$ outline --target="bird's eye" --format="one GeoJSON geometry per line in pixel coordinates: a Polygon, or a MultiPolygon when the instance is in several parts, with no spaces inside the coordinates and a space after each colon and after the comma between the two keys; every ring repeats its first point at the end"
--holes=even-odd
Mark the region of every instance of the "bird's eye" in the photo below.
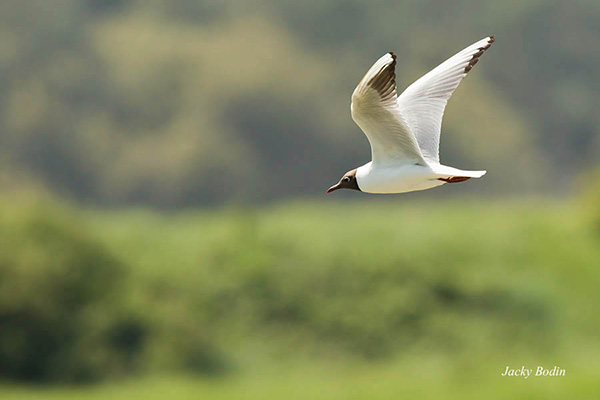
{"type": "Polygon", "coordinates": [[[344,177],[343,180],[345,182],[350,182],[350,177],[344,177]]]}

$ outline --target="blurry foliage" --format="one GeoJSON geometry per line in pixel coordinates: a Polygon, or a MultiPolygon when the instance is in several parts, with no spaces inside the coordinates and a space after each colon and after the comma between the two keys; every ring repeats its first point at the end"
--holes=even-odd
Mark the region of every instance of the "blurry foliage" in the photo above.
{"type": "MultiPolygon", "coordinates": [[[[12,203],[4,199],[0,205],[0,327],[0,376],[4,378],[41,382],[73,381],[83,382],[138,373],[143,366],[143,356],[149,341],[158,328],[152,326],[149,316],[137,309],[130,299],[129,269],[109,252],[78,219],[78,215],[67,208],[30,201],[25,198],[12,198],[12,203]]],[[[178,356],[184,360],[193,358],[195,365],[184,365],[191,370],[213,371],[217,366],[214,349],[205,347],[198,337],[185,338],[188,344],[176,343],[179,348],[178,356]]]]}
{"type": "MultiPolygon", "coordinates": [[[[110,335],[124,329],[114,320],[105,326],[95,327],[90,318],[92,314],[112,312],[110,303],[119,300],[111,298],[122,292],[119,288],[119,275],[124,273],[123,266],[86,232],[71,216],[47,206],[8,205],[4,201],[0,209],[0,324],[0,374],[8,378],[40,381],[53,380],[88,380],[113,369],[124,370],[127,366],[127,354],[121,354],[118,342],[104,343],[93,337],[94,328],[104,330],[110,335]],[[108,359],[112,352],[117,359],[108,359]]],[[[130,347],[135,348],[143,338],[142,332],[133,339],[130,347]]]]}
{"type": "Polygon", "coordinates": [[[454,357],[469,354],[498,354],[506,350],[548,354],[577,343],[590,343],[600,323],[586,304],[597,301],[600,276],[596,265],[599,255],[598,236],[588,235],[577,212],[550,205],[508,205],[430,204],[398,206],[391,204],[368,209],[357,204],[343,208],[301,205],[261,210],[241,209],[209,213],[185,213],[163,216],[142,211],[120,212],[80,211],[67,206],[15,197],[0,203],[0,375],[5,378],[40,382],[87,381],[162,371],[184,371],[211,375],[286,360],[384,360],[424,351],[454,357]]]}
{"type": "Polygon", "coordinates": [[[581,214],[583,218],[587,219],[600,236],[600,168],[595,169],[581,175],[578,180],[578,188],[580,192],[579,199],[579,204],[581,208],[581,214]]]}
{"type": "Polygon", "coordinates": [[[349,117],[350,94],[366,69],[386,50],[400,54],[397,72],[400,89],[464,46],[492,32],[499,40],[448,105],[442,138],[443,161],[456,167],[489,169],[487,179],[427,194],[434,197],[460,190],[499,192],[550,191],[560,193],[580,169],[595,162],[600,148],[600,118],[594,107],[600,100],[598,3],[590,1],[471,2],[417,1],[260,1],[250,2],[29,0],[1,2],[0,7],[0,270],[0,378],[40,382],[89,381],[160,370],[216,374],[271,358],[290,359],[297,357],[383,360],[418,349],[446,354],[495,353],[514,348],[547,354],[563,345],[591,346],[600,324],[588,304],[598,302],[598,235],[587,234],[600,226],[598,176],[584,173],[580,213],[536,201],[535,207],[430,203],[401,209],[396,204],[368,209],[356,205],[336,209],[307,204],[270,210],[248,209],[163,216],[142,212],[86,212],[50,202],[34,202],[6,194],[40,186],[87,203],[107,205],[142,204],[168,208],[202,204],[262,202],[287,196],[310,196],[321,192],[344,171],[369,160],[368,143],[349,117]]]}
{"type": "Polygon", "coordinates": [[[477,206],[473,204],[407,205],[401,209],[391,204],[367,210],[359,205],[341,208],[301,205],[265,210],[240,209],[213,213],[187,213],[164,217],[146,213],[90,214],[90,225],[104,244],[128,266],[141,295],[140,309],[151,310],[153,325],[162,327],[147,348],[147,364],[162,368],[182,368],[176,361],[180,345],[189,352],[198,337],[211,349],[219,349],[216,366],[249,368],[276,360],[383,360],[423,351],[455,357],[461,354],[498,354],[508,350],[548,354],[569,346],[573,339],[587,344],[600,323],[583,304],[595,301],[600,277],[596,267],[598,238],[581,233],[582,223],[575,212],[540,203],[533,205],[477,206]]]}
{"type": "Polygon", "coordinates": [[[55,191],[83,201],[104,204],[140,203],[168,208],[200,204],[258,202],[286,196],[309,196],[320,193],[345,171],[369,160],[368,144],[349,116],[350,93],[366,69],[385,51],[395,50],[399,55],[398,82],[401,89],[459,49],[485,35],[495,33],[499,39],[481,66],[475,69],[449,105],[442,140],[444,162],[464,168],[485,168],[491,172],[477,187],[464,185],[460,190],[561,192],[572,178],[600,150],[600,121],[592,106],[600,101],[598,67],[598,4],[589,1],[471,2],[447,3],[441,0],[413,1],[287,1],[259,0],[253,2],[64,0],[52,2],[35,0],[2,2],[0,8],[0,161],[11,170],[18,170],[55,191]]]}

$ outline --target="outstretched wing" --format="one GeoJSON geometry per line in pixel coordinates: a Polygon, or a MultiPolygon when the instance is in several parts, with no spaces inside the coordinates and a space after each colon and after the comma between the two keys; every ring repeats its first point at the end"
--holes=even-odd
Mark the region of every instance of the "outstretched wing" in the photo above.
{"type": "Polygon", "coordinates": [[[397,99],[395,75],[396,56],[391,52],[381,57],[367,72],[353,92],[351,108],[353,119],[366,135],[371,145],[372,160],[374,164],[384,164],[425,163],[422,156],[416,139],[411,132],[407,123],[401,115],[397,99]]]}
{"type": "Polygon", "coordinates": [[[461,81],[478,61],[480,56],[489,48],[494,41],[494,36],[489,36],[466,48],[444,62],[409,86],[398,98],[398,104],[402,115],[406,121],[411,131],[415,135],[422,154],[426,161],[432,163],[439,163],[439,141],[443,114],[448,100],[461,81]]]}

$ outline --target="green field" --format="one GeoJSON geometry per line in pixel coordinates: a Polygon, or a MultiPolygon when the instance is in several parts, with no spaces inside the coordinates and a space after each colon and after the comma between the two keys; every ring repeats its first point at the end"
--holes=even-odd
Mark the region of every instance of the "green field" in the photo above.
{"type": "Polygon", "coordinates": [[[0,373],[8,378],[0,387],[1,399],[123,399],[127,398],[162,399],[291,399],[483,398],[595,398],[600,370],[600,319],[595,306],[600,303],[600,232],[589,220],[589,211],[575,202],[552,202],[542,199],[485,203],[454,200],[419,202],[401,199],[352,203],[292,203],[265,207],[162,213],[145,210],[105,211],[79,209],[73,206],[18,198],[0,204],[0,315],[5,324],[0,332],[0,373]],[[534,368],[558,366],[566,370],[566,377],[500,377],[506,366],[534,368]]]}

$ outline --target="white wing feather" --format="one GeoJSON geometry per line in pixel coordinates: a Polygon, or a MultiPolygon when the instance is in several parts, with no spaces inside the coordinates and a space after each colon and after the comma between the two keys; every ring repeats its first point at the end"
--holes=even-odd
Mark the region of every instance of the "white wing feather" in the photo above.
{"type": "Polygon", "coordinates": [[[397,103],[401,114],[417,141],[423,156],[428,163],[439,164],[439,141],[443,114],[448,100],[461,81],[478,61],[480,56],[489,48],[494,41],[494,36],[489,36],[466,48],[441,64],[409,86],[399,97],[397,103]]]}
{"type": "Polygon", "coordinates": [[[408,126],[407,121],[403,119],[397,99],[395,72],[396,56],[392,53],[387,53],[378,60],[367,72],[358,85],[353,93],[351,106],[352,118],[363,131],[370,142],[373,164],[385,164],[392,163],[396,164],[421,163],[425,165],[418,143],[408,126]]]}

